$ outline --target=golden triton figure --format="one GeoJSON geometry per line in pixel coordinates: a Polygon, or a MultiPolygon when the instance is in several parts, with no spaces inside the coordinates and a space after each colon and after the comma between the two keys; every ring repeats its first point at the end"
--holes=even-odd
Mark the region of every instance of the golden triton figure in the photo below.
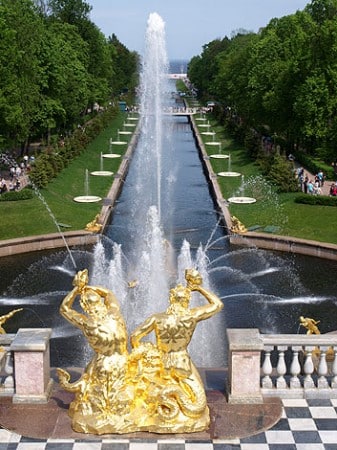
{"type": "Polygon", "coordinates": [[[6,322],[18,312],[22,311],[24,309],[22,308],[18,308],[20,309],[15,309],[6,314],[7,315],[0,316],[0,334],[6,334],[6,332],[3,326],[5,323],[6,322]]]}
{"type": "Polygon", "coordinates": [[[321,321],[317,321],[311,318],[300,316],[300,326],[302,326],[307,329],[307,334],[320,334],[320,332],[317,326],[320,322],[321,321]]]}
{"type": "Polygon", "coordinates": [[[74,288],[63,300],[60,311],[66,319],[82,330],[95,354],[79,380],[70,384],[70,374],[62,369],[58,369],[60,383],[63,388],[76,394],[68,412],[72,419],[72,426],[75,431],[96,434],[116,433],[120,434],[138,431],[148,431],[158,433],[186,433],[206,430],[209,426],[210,420],[204,388],[199,374],[190,358],[187,349],[198,322],[211,317],[223,308],[223,304],[217,296],[202,287],[202,278],[195,269],[186,270],[185,276],[188,286],[179,285],[170,291],[170,305],[165,312],[155,314],[150,317],[131,334],[132,352],[127,353],[127,336],[126,327],[116,299],[112,292],[102,287],[88,286],[88,270],[78,272],[74,279],[74,288]],[[206,298],[208,305],[189,308],[192,292],[198,292],[206,298]],[[140,341],[153,331],[156,338],[156,343],[140,341]],[[84,314],[76,311],[73,305],[77,296],[84,314]]]}
{"type": "Polygon", "coordinates": [[[187,349],[198,322],[210,318],[223,308],[223,304],[217,296],[202,287],[202,279],[199,273],[193,269],[185,270],[185,276],[187,283],[187,287],[180,285],[170,290],[169,307],[165,312],[154,314],[135,330],[131,336],[131,345],[135,348],[141,345],[140,340],[153,331],[156,337],[156,344],[161,356],[160,378],[162,386],[152,405],[156,412],[148,421],[146,430],[161,433],[176,433],[202,431],[208,428],[210,419],[206,400],[206,396],[201,378],[188,353],[187,349]],[[201,293],[209,303],[199,307],[189,308],[192,291],[201,293]]]}
{"type": "Polygon", "coordinates": [[[66,296],[61,305],[60,312],[69,322],[81,329],[95,353],[80,380],[69,384],[70,375],[63,369],[57,369],[61,386],[71,392],[75,392],[75,398],[70,407],[69,413],[72,418],[72,426],[75,431],[98,434],[114,432],[123,432],[126,425],[124,421],[128,410],[128,386],[124,384],[127,365],[127,333],[125,323],[117,300],[112,292],[102,287],[88,286],[88,272],[86,269],[77,273],[73,282],[75,288],[66,296]],[[84,313],[78,312],[72,307],[78,295],[80,305],[84,313]]]}

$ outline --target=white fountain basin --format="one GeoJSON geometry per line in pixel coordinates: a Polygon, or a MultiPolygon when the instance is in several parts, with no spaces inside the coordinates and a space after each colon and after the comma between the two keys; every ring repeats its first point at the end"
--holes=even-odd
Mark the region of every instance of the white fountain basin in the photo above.
{"type": "Polygon", "coordinates": [[[210,158],[219,159],[228,159],[229,157],[229,155],[225,154],[213,154],[209,155],[210,158]]]}
{"type": "Polygon", "coordinates": [[[91,175],[98,176],[112,176],[113,174],[113,172],[111,171],[107,171],[101,170],[103,171],[95,171],[91,172],[91,175]]]}
{"type": "Polygon", "coordinates": [[[102,154],[102,157],[107,158],[118,158],[122,156],[119,154],[112,153],[108,153],[106,154],[102,154]]]}
{"type": "Polygon", "coordinates": [[[89,203],[98,202],[102,200],[102,198],[98,196],[84,195],[86,196],[78,196],[73,198],[73,199],[75,202],[84,203],[89,203]]]}
{"type": "Polygon", "coordinates": [[[241,175],[241,173],[228,171],[224,171],[226,172],[220,172],[219,171],[218,176],[225,177],[237,177],[241,175]]]}
{"type": "Polygon", "coordinates": [[[237,196],[239,197],[234,197],[228,198],[228,200],[230,203],[243,204],[248,204],[255,203],[256,201],[256,199],[251,197],[237,196]]]}

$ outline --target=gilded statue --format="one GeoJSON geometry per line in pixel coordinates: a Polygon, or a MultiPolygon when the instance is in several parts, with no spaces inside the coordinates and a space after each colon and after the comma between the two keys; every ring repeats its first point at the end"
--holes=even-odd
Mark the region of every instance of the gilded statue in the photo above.
{"type": "MultiPolygon", "coordinates": [[[[311,335],[313,334],[317,335],[321,334],[319,329],[317,326],[320,322],[312,318],[300,316],[299,320],[300,322],[300,326],[302,326],[307,329],[307,335],[311,335]]],[[[327,350],[326,355],[326,359],[329,363],[330,362],[334,360],[334,355],[335,355],[333,347],[329,347],[327,350]]],[[[317,346],[313,351],[314,364],[316,369],[317,369],[318,365],[318,360],[320,356],[320,350],[317,346]]]]}
{"type": "Polygon", "coordinates": [[[6,322],[18,312],[22,311],[24,309],[22,308],[17,308],[19,309],[15,309],[6,314],[7,315],[0,316],[0,334],[6,334],[6,332],[3,326],[5,323],[6,322]]]}
{"type": "Polygon", "coordinates": [[[308,335],[313,334],[320,334],[320,332],[317,326],[320,322],[321,321],[317,321],[311,318],[301,316],[300,319],[300,326],[302,326],[307,329],[307,333],[308,335]]]}
{"type": "Polygon", "coordinates": [[[232,216],[231,218],[232,224],[230,230],[234,233],[245,233],[248,231],[247,229],[240,221],[236,216],[232,216]]]}
{"type": "Polygon", "coordinates": [[[185,271],[186,286],[178,285],[170,291],[168,308],[163,312],[154,314],[143,322],[131,335],[131,352],[127,350],[127,332],[117,299],[111,291],[101,287],[88,285],[88,270],[78,272],[74,279],[74,288],[64,299],[60,308],[61,314],[74,325],[81,329],[95,353],[80,379],[71,383],[69,373],[62,369],[58,369],[60,383],[63,388],[76,394],[69,409],[73,430],[80,432],[98,434],[115,433],[120,434],[138,431],[148,431],[158,433],[186,433],[206,430],[209,426],[210,420],[204,387],[200,376],[190,357],[187,349],[198,322],[210,318],[224,308],[221,300],[202,286],[202,277],[195,269],[185,271]],[[200,294],[208,301],[204,306],[189,307],[193,291],[200,294]],[[141,340],[153,332],[155,337],[155,343],[141,340]],[[77,297],[83,312],[78,312],[74,304],[77,297]]]}
{"type": "Polygon", "coordinates": [[[90,231],[95,233],[99,233],[102,229],[102,224],[99,223],[99,219],[100,217],[98,213],[93,220],[87,224],[85,230],[90,231]]]}

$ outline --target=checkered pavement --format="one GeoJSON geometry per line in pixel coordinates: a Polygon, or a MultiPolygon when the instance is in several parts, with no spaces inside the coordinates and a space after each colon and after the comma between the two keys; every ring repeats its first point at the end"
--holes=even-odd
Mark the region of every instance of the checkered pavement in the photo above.
{"type": "Polygon", "coordinates": [[[259,434],[247,438],[231,440],[195,441],[191,435],[191,440],[173,439],[144,440],[134,439],[124,439],[120,437],[113,439],[98,438],[90,441],[69,439],[56,439],[40,440],[23,437],[3,429],[0,430],[0,450],[337,450],[337,399],[285,399],[283,403],[283,414],[278,423],[271,429],[259,434]]]}

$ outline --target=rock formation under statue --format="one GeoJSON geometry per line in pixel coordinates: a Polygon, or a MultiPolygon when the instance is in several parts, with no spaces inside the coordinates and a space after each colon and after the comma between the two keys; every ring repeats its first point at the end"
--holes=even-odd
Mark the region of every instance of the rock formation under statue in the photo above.
{"type": "Polygon", "coordinates": [[[142,431],[161,433],[187,433],[208,430],[210,420],[205,391],[201,378],[188,353],[187,349],[198,322],[210,318],[223,308],[223,304],[217,296],[204,288],[200,274],[194,269],[185,270],[186,287],[180,284],[170,290],[169,305],[166,311],[154,314],[148,318],[132,333],[130,338],[132,350],[128,351],[128,338],[125,323],[117,300],[111,291],[102,287],[88,285],[88,272],[86,269],[77,273],[74,279],[74,289],[64,298],[59,312],[71,323],[81,329],[95,353],[79,380],[71,383],[69,373],[62,369],[58,369],[60,384],[67,391],[74,392],[75,396],[69,409],[73,429],[78,432],[97,434],[120,434],[142,431]],[[189,308],[192,292],[198,292],[208,301],[205,305],[189,308]],[[152,331],[155,335],[156,343],[141,341],[152,331]],[[83,312],[79,312],[73,307],[77,296],[83,312]]]}

